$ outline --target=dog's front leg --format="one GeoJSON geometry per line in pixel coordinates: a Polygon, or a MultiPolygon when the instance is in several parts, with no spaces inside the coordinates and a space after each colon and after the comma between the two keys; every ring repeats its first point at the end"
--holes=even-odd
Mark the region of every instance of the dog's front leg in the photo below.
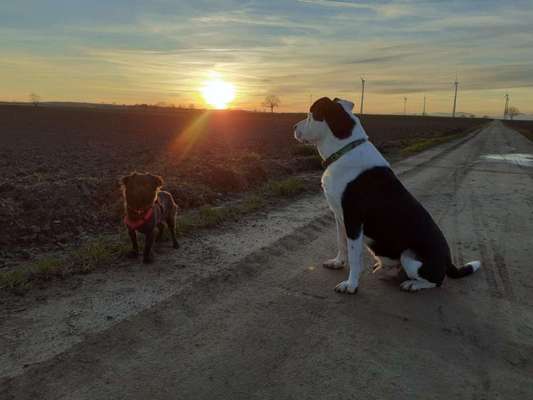
{"type": "Polygon", "coordinates": [[[342,293],[356,294],[359,283],[359,278],[362,268],[363,231],[361,227],[355,235],[354,232],[358,230],[350,229],[348,233],[347,243],[348,263],[350,268],[348,280],[341,282],[336,286],[335,291],[342,293]],[[350,236],[356,236],[353,238],[350,236]]]}
{"type": "Polygon", "coordinates": [[[144,250],[143,255],[143,263],[150,263],[153,261],[152,248],[155,238],[155,229],[151,231],[147,233],[146,233],[144,250]]]}
{"type": "Polygon", "coordinates": [[[346,264],[347,260],[347,239],[345,227],[343,222],[336,216],[337,237],[338,253],[336,258],[331,259],[324,262],[323,264],[324,268],[337,269],[343,268],[346,264]]]}
{"type": "Polygon", "coordinates": [[[128,257],[132,258],[136,258],[138,255],[139,251],[137,239],[136,231],[132,229],[128,229],[128,233],[132,244],[132,250],[128,253],[128,257]]]}

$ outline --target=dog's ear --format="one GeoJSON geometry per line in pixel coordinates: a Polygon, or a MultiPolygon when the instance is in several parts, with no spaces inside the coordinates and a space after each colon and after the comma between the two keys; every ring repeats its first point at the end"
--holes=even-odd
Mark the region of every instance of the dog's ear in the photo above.
{"type": "Polygon", "coordinates": [[[336,98],[333,101],[342,105],[345,110],[349,113],[351,113],[352,112],[355,105],[355,104],[350,101],[344,99],[336,98]]]}
{"type": "Polygon", "coordinates": [[[354,120],[340,102],[336,101],[332,101],[328,98],[322,98],[325,99],[321,104],[320,110],[324,109],[324,119],[334,136],[339,139],[343,139],[347,138],[351,135],[355,122],[354,120]]]}
{"type": "Polygon", "coordinates": [[[326,116],[327,111],[330,106],[332,102],[328,97],[322,97],[314,102],[310,109],[310,113],[311,113],[314,120],[319,121],[324,121],[326,116]]]}
{"type": "Polygon", "coordinates": [[[154,188],[159,188],[163,186],[164,182],[162,177],[157,175],[149,174],[147,175],[153,180],[154,188]]]}
{"type": "Polygon", "coordinates": [[[355,124],[354,118],[352,118],[341,104],[337,98],[333,101],[327,97],[323,97],[314,102],[311,107],[310,111],[314,120],[321,121],[325,121],[334,135],[341,140],[349,137],[355,124]]]}

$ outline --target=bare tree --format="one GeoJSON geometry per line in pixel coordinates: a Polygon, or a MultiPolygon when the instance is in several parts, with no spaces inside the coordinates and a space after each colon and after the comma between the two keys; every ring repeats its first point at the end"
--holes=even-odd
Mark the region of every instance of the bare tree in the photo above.
{"type": "Polygon", "coordinates": [[[38,106],[40,102],[41,98],[38,94],[34,93],[32,93],[29,95],[31,103],[35,106],[38,106]]]}
{"type": "Polygon", "coordinates": [[[274,112],[274,108],[278,107],[281,103],[280,99],[275,95],[268,95],[262,103],[262,106],[270,109],[271,112],[274,112]]]}
{"type": "Polygon", "coordinates": [[[517,107],[511,106],[510,108],[509,106],[507,113],[509,116],[512,121],[514,117],[522,114],[517,107]]]}

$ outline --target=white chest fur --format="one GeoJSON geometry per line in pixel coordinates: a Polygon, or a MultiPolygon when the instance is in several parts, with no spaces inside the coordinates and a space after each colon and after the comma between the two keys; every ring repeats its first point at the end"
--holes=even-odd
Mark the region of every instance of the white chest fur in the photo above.
{"type": "Polygon", "coordinates": [[[341,157],[327,168],[322,175],[322,185],[325,195],[330,207],[341,221],[343,216],[342,209],[342,197],[348,183],[354,180],[364,171],[377,166],[389,166],[389,164],[374,146],[369,142],[365,142],[341,157]]]}

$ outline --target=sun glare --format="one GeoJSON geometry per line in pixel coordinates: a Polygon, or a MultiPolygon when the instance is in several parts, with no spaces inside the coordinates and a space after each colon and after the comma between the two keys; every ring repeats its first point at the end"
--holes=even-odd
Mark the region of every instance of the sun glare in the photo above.
{"type": "Polygon", "coordinates": [[[207,81],[206,81],[204,85],[201,90],[203,97],[207,104],[211,105],[217,109],[226,109],[231,102],[235,97],[235,90],[234,86],[230,83],[225,81],[218,76],[214,76],[207,81]]]}

